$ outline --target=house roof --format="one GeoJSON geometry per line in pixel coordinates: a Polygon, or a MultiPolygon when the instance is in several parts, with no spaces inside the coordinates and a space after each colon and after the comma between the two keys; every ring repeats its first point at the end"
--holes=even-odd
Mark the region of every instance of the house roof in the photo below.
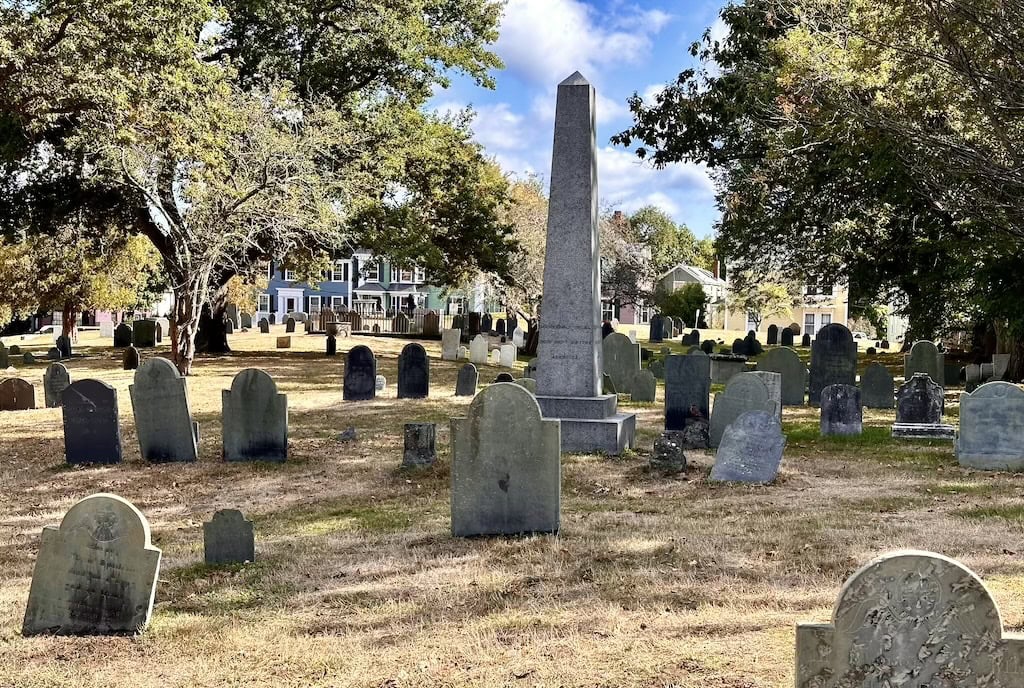
{"type": "Polygon", "coordinates": [[[691,278],[691,281],[705,285],[726,287],[728,282],[716,277],[709,271],[700,267],[683,264],[678,264],[667,271],[659,277],[659,281],[670,275],[680,269],[691,278]]]}

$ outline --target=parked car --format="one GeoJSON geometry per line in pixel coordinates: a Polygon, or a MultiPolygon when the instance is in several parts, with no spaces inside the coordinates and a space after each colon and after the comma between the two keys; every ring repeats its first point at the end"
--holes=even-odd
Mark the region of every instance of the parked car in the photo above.
{"type": "Polygon", "coordinates": [[[53,325],[47,325],[35,331],[33,334],[39,335],[46,334],[53,334],[58,330],[57,326],[53,325]]]}
{"type": "Polygon", "coordinates": [[[866,333],[858,331],[856,331],[852,333],[855,340],[866,339],[868,339],[868,335],[866,333]]]}

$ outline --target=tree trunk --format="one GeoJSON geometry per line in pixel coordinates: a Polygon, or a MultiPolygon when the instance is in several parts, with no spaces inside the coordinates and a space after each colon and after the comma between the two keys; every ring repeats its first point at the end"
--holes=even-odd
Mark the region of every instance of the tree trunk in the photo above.
{"type": "Polygon", "coordinates": [[[198,330],[203,302],[204,284],[197,278],[180,283],[173,288],[174,296],[174,315],[170,325],[170,336],[172,351],[172,359],[179,372],[186,376],[190,374],[196,351],[196,335],[198,330]]]}
{"type": "Polygon", "coordinates": [[[1024,379],[1024,339],[1013,336],[1009,332],[1005,332],[1004,336],[1010,358],[1006,373],[1003,379],[1007,381],[1018,382],[1024,379]]]}
{"type": "Polygon", "coordinates": [[[79,312],[77,307],[72,302],[65,302],[62,311],[62,335],[73,341],[77,341],[77,329],[76,325],[77,317],[79,312]]]}

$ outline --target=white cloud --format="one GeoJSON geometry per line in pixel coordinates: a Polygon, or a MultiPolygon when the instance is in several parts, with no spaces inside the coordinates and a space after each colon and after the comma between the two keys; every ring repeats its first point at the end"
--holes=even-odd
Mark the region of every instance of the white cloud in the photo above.
{"type": "Polygon", "coordinates": [[[602,206],[614,206],[630,212],[648,204],[658,205],[677,218],[680,212],[679,198],[684,196],[690,199],[710,199],[714,197],[714,184],[704,165],[688,164],[675,164],[659,170],[639,159],[632,152],[605,146],[598,152],[599,176],[599,188],[602,206]]]}
{"type": "Polygon", "coordinates": [[[645,103],[649,105],[655,103],[657,97],[665,88],[665,84],[650,84],[642,91],[642,97],[645,103]]]}
{"type": "Polygon", "coordinates": [[[713,42],[716,41],[723,44],[728,41],[730,34],[730,28],[720,15],[712,25],[710,29],[710,37],[713,42]]]}

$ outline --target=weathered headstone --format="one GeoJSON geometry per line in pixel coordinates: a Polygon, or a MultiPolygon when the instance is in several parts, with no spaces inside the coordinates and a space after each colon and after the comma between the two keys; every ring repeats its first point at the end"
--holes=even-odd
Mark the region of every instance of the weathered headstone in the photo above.
{"type": "Polygon", "coordinates": [[[243,311],[240,315],[240,323],[242,329],[252,329],[253,317],[251,313],[243,311]]]}
{"type": "Polygon", "coordinates": [[[277,315],[274,313],[270,313],[267,318],[268,320],[269,325],[276,325],[277,323],[277,315]]]}
{"type": "Polygon", "coordinates": [[[477,365],[484,365],[488,363],[488,341],[486,335],[478,334],[470,341],[470,361],[477,365]]]}
{"type": "Polygon", "coordinates": [[[857,346],[849,329],[837,322],[825,326],[819,331],[812,347],[809,386],[809,405],[816,406],[820,405],[821,392],[825,387],[834,384],[856,385],[857,346]]]}
{"type": "Polygon", "coordinates": [[[905,379],[910,380],[916,373],[925,373],[937,384],[944,382],[944,356],[933,342],[925,340],[921,340],[914,343],[909,353],[905,358],[905,379]]]}
{"type": "Polygon", "coordinates": [[[514,382],[515,378],[509,373],[503,372],[496,377],[494,381],[495,383],[508,382],[514,382]]]}
{"type": "Polygon", "coordinates": [[[333,334],[331,334],[326,337],[326,347],[325,352],[326,356],[332,356],[332,357],[337,355],[337,337],[333,334]]]}
{"type": "Polygon", "coordinates": [[[767,328],[767,344],[770,346],[779,344],[779,329],[777,325],[773,324],[767,328]]]}
{"type": "MultiPolygon", "coordinates": [[[[36,361],[34,354],[29,351],[25,351],[22,357],[23,363],[28,364],[34,364],[36,361]]],[[[17,347],[12,347],[13,349],[17,347]]]]}
{"type": "Polygon", "coordinates": [[[860,384],[863,404],[868,408],[877,409],[889,409],[894,408],[894,383],[893,376],[885,366],[879,363],[872,363],[867,367],[862,375],[860,384]]]}
{"type": "Polygon", "coordinates": [[[225,307],[225,315],[227,322],[231,322],[232,329],[240,329],[242,326],[239,314],[239,310],[237,304],[229,303],[225,307]]]}
{"type": "Polygon", "coordinates": [[[501,359],[501,354],[499,349],[495,349],[490,351],[489,363],[494,366],[500,365],[501,359]]]}
{"type": "Polygon", "coordinates": [[[520,378],[513,381],[517,384],[521,386],[532,394],[536,395],[536,380],[532,378],[520,378]]]}
{"type": "Polygon", "coordinates": [[[72,343],[70,338],[66,335],[62,335],[55,341],[55,346],[59,353],[60,359],[68,359],[72,357],[72,343]]]}
{"type": "Polygon", "coordinates": [[[469,312],[467,320],[468,336],[471,338],[481,334],[482,318],[480,312],[469,312]]]}
{"type": "Polygon", "coordinates": [[[937,384],[925,373],[916,373],[900,387],[896,394],[896,422],[892,428],[892,436],[900,438],[938,439],[952,440],[955,436],[955,427],[942,423],[944,404],[943,388],[937,384]]]}
{"type": "Polygon", "coordinates": [[[419,343],[410,343],[403,348],[398,360],[398,399],[417,399],[429,397],[430,379],[429,359],[424,348],[419,343]]]}
{"type": "Polygon", "coordinates": [[[55,408],[61,405],[61,396],[63,392],[71,383],[71,379],[66,367],[59,363],[53,363],[46,368],[43,378],[44,396],[45,404],[47,408],[55,408]]]}
{"type": "Polygon", "coordinates": [[[364,345],[358,345],[350,350],[346,356],[343,389],[343,399],[347,401],[362,401],[374,399],[376,390],[376,361],[372,351],[364,345]]]}
{"type": "Polygon", "coordinates": [[[602,393],[606,395],[617,395],[618,391],[613,381],[609,375],[603,373],[602,380],[602,393]]]}
{"type": "Polygon", "coordinates": [[[153,462],[193,461],[197,459],[198,426],[192,419],[185,380],[171,362],[164,358],[154,357],[146,360],[135,373],[133,384],[129,388],[142,459],[153,462]]]}
{"type": "Polygon", "coordinates": [[[111,321],[104,321],[99,323],[99,327],[100,333],[101,338],[108,339],[112,338],[114,335],[115,322],[111,321]]]}
{"type": "Polygon", "coordinates": [[[20,346],[16,345],[12,345],[9,350],[11,355],[18,355],[22,353],[21,350],[20,346]]]}
{"type": "Polygon", "coordinates": [[[995,381],[984,384],[971,393],[961,393],[960,398],[959,431],[956,438],[956,456],[961,465],[984,470],[1024,471],[1024,444],[1021,440],[1024,435],[1024,389],[1016,385],[1004,382],[995,381]]]}
{"type": "Polygon", "coordinates": [[[669,356],[665,362],[665,429],[671,431],[684,430],[688,420],[710,422],[710,360],[704,353],[684,356],[669,356]]]}
{"type": "Polygon", "coordinates": [[[712,354],[715,349],[715,341],[709,339],[701,342],[700,347],[703,352],[708,355],[712,354]]]}
{"type": "Polygon", "coordinates": [[[777,415],[781,423],[782,415],[782,374],[772,371],[764,371],[758,370],[750,373],[762,380],[769,392],[769,399],[776,403],[777,415]]]}
{"type": "Polygon", "coordinates": [[[210,522],[203,523],[204,545],[204,560],[207,565],[237,564],[255,561],[254,530],[252,521],[245,519],[241,511],[234,509],[217,510],[210,522]]]}
{"type": "Polygon", "coordinates": [[[461,330],[457,329],[446,329],[441,331],[442,345],[442,359],[447,361],[458,360],[458,349],[460,344],[461,330]]]}
{"type": "Polygon", "coordinates": [[[781,330],[779,342],[781,346],[788,347],[794,347],[794,332],[790,328],[786,327],[781,330]]]}
{"type": "Polygon", "coordinates": [[[1011,358],[1010,354],[992,354],[993,372],[993,380],[1001,380],[1005,377],[1011,358]]]}
{"type": "Polygon", "coordinates": [[[807,348],[812,346],[812,339],[810,334],[805,333],[802,337],[801,346],[807,348]]]}
{"type": "Polygon", "coordinates": [[[603,339],[602,344],[603,353],[604,373],[610,376],[616,388],[625,391],[631,389],[632,379],[641,370],[640,361],[640,344],[632,343],[627,336],[620,333],[612,333],[603,339]]]}
{"type": "Polygon", "coordinates": [[[234,377],[230,390],[222,390],[223,424],[223,458],[227,461],[264,461],[283,462],[287,460],[288,446],[288,423],[287,396],[278,392],[276,384],[270,375],[260,369],[250,368],[241,371],[234,377]]]}
{"type": "Polygon", "coordinates": [[[479,376],[478,371],[475,365],[471,363],[467,363],[460,368],[457,379],[456,385],[455,396],[475,396],[477,391],[479,376]]]}
{"type": "Polygon", "coordinates": [[[822,390],[820,398],[820,435],[825,436],[854,436],[862,434],[863,428],[863,413],[860,390],[854,385],[834,384],[826,387],[822,390]]]}
{"type": "Polygon", "coordinates": [[[759,356],[765,352],[763,346],[757,338],[755,331],[750,331],[744,341],[744,354],[748,356],[759,356]]]}
{"type": "Polygon", "coordinates": [[[135,320],[132,325],[132,342],[138,348],[154,348],[157,344],[157,334],[156,336],[157,323],[153,320],[135,320]]]}
{"type": "Polygon", "coordinates": [[[727,354],[713,354],[710,356],[711,364],[711,380],[713,384],[727,384],[734,376],[747,371],[747,359],[745,355],[727,354]]]}
{"type": "Polygon", "coordinates": [[[505,344],[500,347],[499,352],[499,366],[507,368],[514,368],[517,358],[518,351],[517,351],[516,347],[510,344],[505,344]]]}
{"type": "Polygon", "coordinates": [[[280,336],[276,338],[276,349],[287,349],[291,348],[292,340],[291,336],[280,336]]]}
{"type": "Polygon", "coordinates": [[[137,370],[141,362],[139,350],[130,344],[125,350],[122,359],[122,366],[123,370],[137,370]]]}
{"type": "Polygon", "coordinates": [[[260,319],[259,324],[259,329],[261,334],[269,334],[270,330],[270,323],[268,318],[265,317],[260,319]]]}
{"type": "Polygon", "coordinates": [[[36,408],[34,387],[30,382],[19,378],[7,378],[0,381],[0,411],[32,410],[36,408]]]}
{"type": "Polygon", "coordinates": [[[709,478],[713,481],[755,483],[768,483],[774,481],[777,476],[782,459],[786,440],[779,422],[775,415],[766,411],[749,411],[742,414],[727,426],[721,438],[709,478]]]}
{"type": "Polygon", "coordinates": [[[649,326],[650,331],[649,338],[649,342],[654,343],[659,343],[664,341],[663,333],[664,327],[664,318],[660,315],[655,315],[650,319],[649,326]]]}
{"type": "Polygon", "coordinates": [[[807,370],[796,351],[788,347],[781,347],[767,351],[757,362],[757,371],[773,372],[781,374],[781,401],[784,406],[799,406],[804,404],[807,379],[807,370]]]}
{"type": "Polygon", "coordinates": [[[485,313],[481,316],[480,325],[480,331],[485,334],[489,334],[493,328],[493,319],[490,313],[485,313]]]}
{"type": "Polygon", "coordinates": [[[137,632],[146,626],[151,615],[158,575],[161,551],[151,545],[149,525],[144,516],[129,502],[113,494],[94,494],[78,502],[65,515],[59,527],[48,526],[43,529],[40,548],[35,564],[22,631],[25,636],[44,634],[73,635],[99,635],[137,632]]]}
{"type": "Polygon", "coordinates": [[[119,414],[116,389],[105,383],[91,378],[73,383],[62,392],[62,408],[66,462],[71,465],[120,463],[122,459],[122,448],[119,424],[119,414]]]}
{"type": "Polygon", "coordinates": [[[403,468],[413,468],[433,465],[436,460],[436,451],[435,447],[436,435],[436,425],[432,423],[405,423],[404,428],[404,437],[403,468]]]}
{"type": "Polygon", "coordinates": [[[296,320],[292,317],[290,317],[285,321],[286,333],[294,333],[296,329],[296,320]]]}
{"type": "Polygon", "coordinates": [[[391,332],[398,333],[404,334],[409,332],[411,328],[409,316],[404,312],[399,311],[392,319],[391,324],[391,332]]]}
{"type": "Polygon", "coordinates": [[[716,394],[711,412],[709,438],[711,447],[718,447],[727,427],[743,414],[750,411],[765,411],[777,417],[778,411],[775,400],[771,399],[769,391],[763,380],[753,373],[742,373],[735,376],[727,383],[724,392],[716,394]]]}
{"type": "Polygon", "coordinates": [[[731,348],[732,355],[747,356],[746,344],[746,340],[741,338],[736,338],[733,342],[731,348]]]}
{"type": "Polygon", "coordinates": [[[457,537],[558,532],[560,519],[560,421],[543,419],[536,398],[517,384],[490,385],[473,400],[466,418],[452,419],[451,511],[453,535],[457,537]]]}
{"type": "Polygon", "coordinates": [[[233,321],[229,319],[224,321],[225,330],[224,328],[225,334],[233,334],[235,329],[233,321]]]}
{"type": "Polygon", "coordinates": [[[632,402],[656,402],[657,381],[651,370],[641,370],[634,375],[632,379],[629,388],[632,402]]]}
{"type": "Polygon", "coordinates": [[[687,464],[687,458],[684,452],[685,448],[678,432],[666,432],[655,439],[650,462],[651,469],[668,473],[677,473],[685,471],[687,464]]]}
{"type": "Polygon", "coordinates": [[[967,568],[953,560],[931,552],[903,551],[884,555],[854,573],[841,590],[830,624],[798,624],[796,635],[796,685],[801,688],[1013,688],[1020,685],[1024,670],[1024,637],[1004,634],[999,610],[981,580],[967,568]]]}
{"type": "Polygon", "coordinates": [[[424,314],[422,321],[422,334],[426,337],[436,337],[441,333],[440,328],[440,319],[439,314],[435,311],[429,311],[424,314]]]}
{"type": "Polygon", "coordinates": [[[115,348],[123,348],[132,345],[133,339],[133,330],[128,324],[121,322],[116,328],[113,335],[115,348]]]}
{"type": "Polygon", "coordinates": [[[58,361],[62,359],[61,353],[59,349],[55,347],[51,347],[47,352],[46,359],[52,361],[58,361]]]}

